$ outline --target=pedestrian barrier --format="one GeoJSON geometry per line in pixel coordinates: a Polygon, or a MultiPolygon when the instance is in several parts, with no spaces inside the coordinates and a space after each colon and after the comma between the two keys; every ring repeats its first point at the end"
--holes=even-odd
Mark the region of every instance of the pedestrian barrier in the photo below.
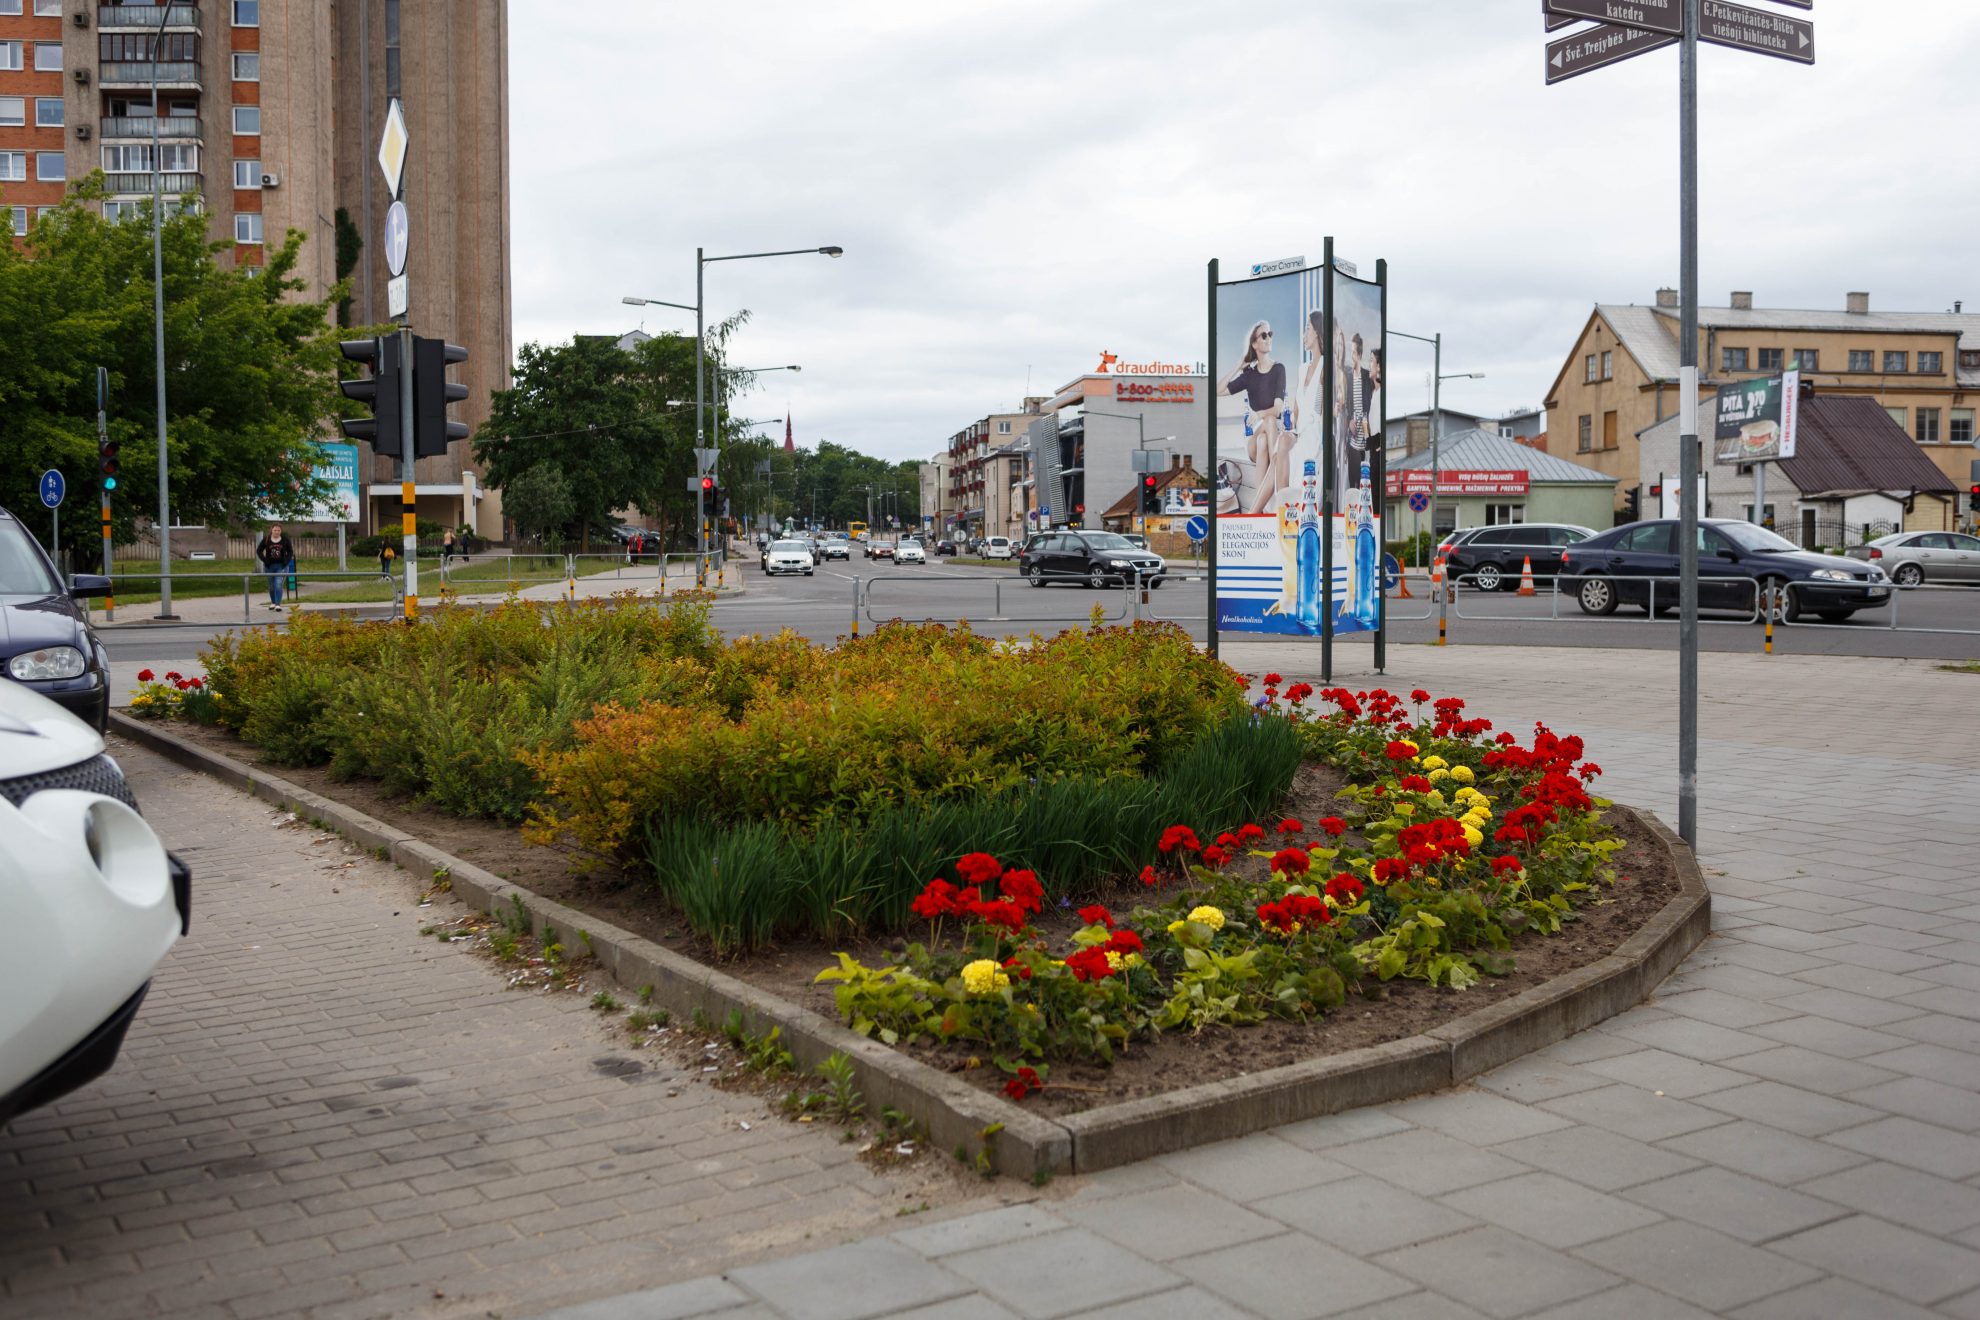
{"type": "MultiPolygon", "coordinates": [[[[240,572],[174,572],[169,575],[173,584],[192,584],[191,590],[180,597],[181,601],[218,598],[220,593],[198,590],[202,584],[238,581],[241,585],[244,623],[255,622],[254,602],[257,597],[266,597],[269,575],[259,570],[247,570],[240,572]]],[[[351,585],[379,583],[382,576],[375,572],[312,571],[305,573],[284,574],[284,608],[290,603],[303,601],[309,593],[304,588],[315,589],[327,583],[351,585]]],[[[403,578],[395,576],[390,580],[391,598],[368,601],[333,602],[360,611],[370,607],[385,607],[390,614],[396,614],[403,599],[403,578]]],[[[163,573],[116,571],[111,576],[113,590],[110,599],[127,594],[122,583],[161,583],[167,575],[163,573]]],[[[104,622],[115,623],[114,612],[106,608],[104,622]]],[[[225,594],[231,597],[231,586],[225,594]]]]}
{"type": "MultiPolygon", "coordinates": [[[[894,577],[865,579],[855,576],[855,627],[862,609],[867,622],[876,624],[895,618],[908,617],[897,613],[881,618],[873,612],[873,593],[875,588],[908,589],[932,587],[943,592],[952,604],[955,595],[954,584],[970,582],[988,582],[992,584],[992,613],[988,615],[918,615],[923,621],[956,624],[973,617],[975,622],[1075,624],[1085,616],[1038,616],[1006,614],[1002,601],[1002,588],[1013,581],[1010,575],[1001,573],[983,574],[944,573],[938,576],[894,577]]],[[[1139,590],[1131,579],[1125,586],[1114,588],[1119,604],[1119,613],[1103,613],[1103,621],[1114,622],[1128,619],[1133,614],[1139,590]]],[[[1046,582],[1086,583],[1085,576],[1062,575],[1046,582]]]]}
{"type": "MultiPolygon", "coordinates": [[[[1616,614],[1591,614],[1580,610],[1577,598],[1579,580],[1555,575],[1546,589],[1536,589],[1535,597],[1549,600],[1549,614],[1493,612],[1467,613],[1463,606],[1467,586],[1479,598],[1504,598],[1504,592],[1479,588],[1476,574],[1452,574],[1448,580],[1453,614],[1461,620],[1504,623],[1545,621],[1552,622],[1581,620],[1616,621],[1616,614]],[[1563,612],[1563,601],[1572,606],[1571,612],[1563,612]]],[[[1642,609],[1641,622],[1655,622],[1661,614],[1677,611],[1680,579],[1674,575],[1607,577],[1613,591],[1618,583],[1643,584],[1646,588],[1644,605],[1621,601],[1621,608],[1642,609]]],[[[1752,624],[1761,621],[1759,599],[1762,580],[1751,576],[1714,574],[1701,580],[1701,586],[1716,586],[1737,582],[1751,583],[1753,601],[1743,618],[1699,617],[1700,624],[1752,624]]],[[[1725,607],[1714,604],[1701,607],[1716,613],[1723,612],[1725,607]]]]}
{"type": "MultiPolygon", "coordinates": [[[[1912,586],[1899,587],[1893,584],[1890,589],[1888,622],[1876,626],[1880,631],[1960,636],[1980,636],[1980,627],[1943,627],[1920,624],[1908,626],[1900,621],[1906,602],[1910,602],[1914,616],[1925,601],[1938,597],[1972,605],[1976,624],[1980,624],[1980,586],[1968,587],[1950,583],[1923,582],[1912,586]]],[[[1784,610],[1781,619],[1783,627],[1798,629],[1832,628],[1862,630],[1866,623],[1843,620],[1791,619],[1784,610]]],[[[1785,583],[1789,599],[1793,600],[1798,592],[1818,590],[1831,584],[1811,581],[1785,583]]],[[[1806,612],[1813,613],[1813,606],[1804,606],[1806,612]]]]}

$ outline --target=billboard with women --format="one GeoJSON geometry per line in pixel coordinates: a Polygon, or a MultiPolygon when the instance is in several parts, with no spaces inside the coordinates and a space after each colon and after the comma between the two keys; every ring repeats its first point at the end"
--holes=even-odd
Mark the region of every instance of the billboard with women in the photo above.
{"type": "Polygon", "coordinates": [[[1334,633],[1374,631],[1380,622],[1382,540],[1380,491],[1383,478],[1383,404],[1384,284],[1365,281],[1336,270],[1332,272],[1330,360],[1333,381],[1329,452],[1333,543],[1330,590],[1334,633]]]}
{"type": "MultiPolygon", "coordinates": [[[[1216,615],[1220,630],[1315,636],[1374,628],[1378,613],[1352,609],[1356,530],[1346,524],[1350,493],[1358,491],[1360,454],[1379,453],[1380,405],[1381,287],[1332,272],[1341,312],[1328,324],[1328,270],[1308,268],[1216,285],[1211,349],[1214,452],[1216,615]]],[[[1380,523],[1371,524],[1379,570],[1380,523]]],[[[1378,511],[1372,499],[1359,507],[1378,511]]]]}

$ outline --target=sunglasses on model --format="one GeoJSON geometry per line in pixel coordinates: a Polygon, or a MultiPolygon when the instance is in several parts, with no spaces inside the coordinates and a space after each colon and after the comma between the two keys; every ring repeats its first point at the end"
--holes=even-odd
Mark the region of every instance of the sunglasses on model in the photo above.
{"type": "Polygon", "coordinates": [[[1265,331],[1260,333],[1254,338],[1267,340],[1271,339],[1275,336],[1272,331],[1265,331]]]}

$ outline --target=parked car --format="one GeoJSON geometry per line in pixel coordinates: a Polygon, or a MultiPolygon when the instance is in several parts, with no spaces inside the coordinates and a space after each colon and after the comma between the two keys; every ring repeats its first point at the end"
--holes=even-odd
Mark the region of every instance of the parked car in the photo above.
{"type": "Polygon", "coordinates": [[[20,683],[0,683],[0,877],[0,928],[18,934],[0,965],[0,1126],[97,1078],[113,1064],[157,966],[190,923],[190,871],[167,852],[137,810],[136,801],[97,731],[20,683]]]}
{"type": "Polygon", "coordinates": [[[1846,548],[1846,556],[1880,568],[1899,587],[1914,587],[1928,580],[1937,583],[1980,583],[1980,537],[1954,532],[1911,532],[1889,535],[1862,545],[1846,548]]]}
{"type": "MultiPolygon", "coordinates": [[[[1756,583],[1765,613],[1791,622],[1811,612],[1828,622],[1841,621],[1857,611],[1888,604],[1891,586],[1882,569],[1844,557],[1805,551],[1764,527],[1737,520],[1701,519],[1698,524],[1699,607],[1756,614],[1756,583]]],[[[1560,551],[1560,571],[1584,613],[1607,615],[1621,603],[1651,609],[1653,580],[1656,612],[1678,608],[1677,520],[1653,520],[1615,528],[1560,551]]]]}
{"type": "Polygon", "coordinates": [[[1577,525],[1541,523],[1516,523],[1472,529],[1446,553],[1445,575],[1484,591],[1509,590],[1519,587],[1525,562],[1531,559],[1536,582],[1550,581],[1561,549],[1596,535],[1593,529],[1577,525]]]}
{"type": "Polygon", "coordinates": [[[958,552],[956,542],[946,539],[936,541],[933,552],[938,556],[955,556],[958,552]]]}
{"type": "Polygon", "coordinates": [[[807,576],[814,575],[815,562],[807,542],[794,539],[774,541],[764,555],[763,570],[768,576],[783,573],[801,573],[807,576]]]}
{"type": "Polygon", "coordinates": [[[1017,557],[1010,537],[992,536],[983,540],[982,557],[988,559],[1008,559],[1017,557]]]}
{"type": "Polygon", "coordinates": [[[1167,568],[1160,556],[1133,546],[1120,534],[1105,532],[1054,532],[1035,535],[1026,544],[1019,558],[1019,571],[1033,587],[1042,587],[1054,582],[1084,582],[1095,589],[1139,579],[1159,588],[1167,568]]]}
{"type": "Polygon", "coordinates": [[[77,573],[65,587],[53,561],[18,519],[0,508],[0,674],[52,700],[101,732],[106,727],[109,702],[109,657],[78,600],[110,594],[109,578],[77,573]]]}

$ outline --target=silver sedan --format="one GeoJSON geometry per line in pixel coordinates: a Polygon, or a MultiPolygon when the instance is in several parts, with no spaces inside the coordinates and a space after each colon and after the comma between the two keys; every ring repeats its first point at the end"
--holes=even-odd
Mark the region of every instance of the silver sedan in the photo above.
{"type": "Polygon", "coordinates": [[[1910,532],[1889,535],[1859,546],[1849,547],[1846,552],[1849,557],[1878,565],[1900,587],[1911,587],[1927,581],[1944,584],[1961,583],[1980,583],[1980,538],[1956,532],[1910,532]]]}

